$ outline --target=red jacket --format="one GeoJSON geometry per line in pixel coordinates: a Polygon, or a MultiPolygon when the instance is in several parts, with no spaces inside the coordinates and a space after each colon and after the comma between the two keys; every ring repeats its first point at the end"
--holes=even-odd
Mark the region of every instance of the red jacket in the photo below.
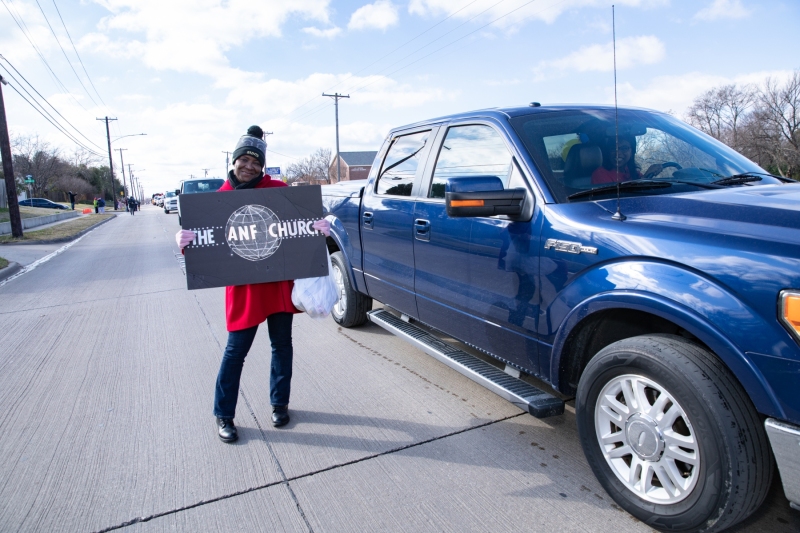
{"type": "MultiPolygon", "coordinates": [[[[291,296],[293,281],[284,281],[226,287],[226,323],[228,332],[246,329],[260,324],[266,320],[269,315],[280,312],[299,313],[292,303],[291,296]]],[[[283,187],[287,185],[281,181],[272,180],[268,174],[255,188],[283,187]]],[[[227,180],[218,191],[227,191],[234,190],[227,180]]]]}

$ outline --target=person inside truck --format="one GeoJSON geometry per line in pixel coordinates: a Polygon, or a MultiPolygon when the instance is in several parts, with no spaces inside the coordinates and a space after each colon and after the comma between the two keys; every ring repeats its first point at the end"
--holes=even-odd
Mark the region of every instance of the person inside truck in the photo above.
{"type": "MultiPolygon", "coordinates": [[[[293,314],[299,312],[293,305],[291,297],[293,281],[282,281],[226,287],[225,305],[228,340],[222,358],[216,383],[213,413],[216,418],[218,436],[223,442],[230,443],[237,440],[238,436],[234,421],[241,375],[245,358],[251,347],[260,324],[266,321],[272,349],[270,377],[270,399],[272,407],[272,423],[274,427],[285,426],[290,420],[288,409],[293,358],[292,329],[293,314]]],[[[267,148],[262,128],[252,125],[239,140],[233,153],[233,169],[218,192],[288,186],[280,180],[273,180],[263,172],[267,148]]],[[[195,239],[195,232],[181,229],[175,236],[181,251],[195,239]]],[[[329,237],[330,223],[324,219],[313,222],[313,228],[329,237]]]]}
{"type": "Polygon", "coordinates": [[[636,138],[632,136],[620,136],[617,141],[617,137],[607,137],[601,146],[603,163],[591,175],[591,184],[600,184],[621,182],[652,177],[660,173],[663,169],[662,165],[655,164],[650,166],[643,175],[640,171],[635,161],[636,147],[636,138]]]}

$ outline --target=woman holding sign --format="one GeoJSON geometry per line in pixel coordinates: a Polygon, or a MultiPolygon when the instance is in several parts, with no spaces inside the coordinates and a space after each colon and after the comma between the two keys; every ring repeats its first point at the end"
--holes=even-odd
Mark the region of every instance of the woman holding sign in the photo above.
{"type": "MultiPolygon", "coordinates": [[[[235,442],[238,437],[234,422],[240,379],[244,361],[254,340],[259,325],[266,320],[272,348],[270,380],[270,398],[272,406],[272,423],[276,428],[289,423],[288,406],[289,402],[293,352],[292,341],[292,324],[293,314],[298,312],[291,300],[293,281],[274,282],[226,287],[226,321],[229,334],[216,382],[214,410],[219,438],[225,442],[235,442]]],[[[263,173],[267,146],[261,127],[251,125],[246,134],[240,138],[233,153],[233,170],[229,172],[227,180],[218,191],[225,191],[277,187],[286,187],[285,183],[271,178],[263,173]]],[[[181,229],[175,237],[181,250],[194,240],[195,232],[181,229]]],[[[330,223],[325,220],[318,220],[311,227],[329,236],[330,223]]]]}

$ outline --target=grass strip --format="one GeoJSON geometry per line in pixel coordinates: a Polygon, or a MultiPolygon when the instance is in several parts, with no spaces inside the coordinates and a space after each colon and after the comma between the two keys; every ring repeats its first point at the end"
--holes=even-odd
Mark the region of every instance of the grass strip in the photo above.
{"type": "Polygon", "coordinates": [[[0,257],[0,270],[8,266],[9,262],[9,261],[2,257],[0,257]]]}
{"type": "Polygon", "coordinates": [[[0,236],[0,244],[25,242],[61,240],[66,240],[116,215],[110,214],[93,214],[64,222],[50,227],[38,230],[33,229],[24,231],[22,239],[14,238],[10,235],[6,235],[0,236]]]}
{"type": "MultiPolygon", "coordinates": [[[[51,215],[66,212],[63,210],[44,208],[39,208],[24,206],[19,206],[20,214],[20,218],[25,219],[51,215]]],[[[0,208],[0,222],[8,222],[10,219],[9,208],[0,208]]]]}

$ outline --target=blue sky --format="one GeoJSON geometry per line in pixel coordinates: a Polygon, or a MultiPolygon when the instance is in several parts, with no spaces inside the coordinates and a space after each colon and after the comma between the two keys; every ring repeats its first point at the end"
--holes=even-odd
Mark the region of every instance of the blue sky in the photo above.
{"type": "MultiPolygon", "coordinates": [[[[613,103],[611,2],[589,0],[393,0],[332,2],[324,0],[37,0],[0,0],[0,52],[58,111],[97,146],[82,142],[105,153],[105,129],[96,117],[113,116],[112,137],[143,132],[148,136],[119,139],[112,148],[125,148],[125,164],[131,163],[147,194],[174,188],[191,175],[224,175],[226,154],[249,125],[258,124],[270,132],[268,166],[284,166],[320,147],[335,149],[333,101],[320,96],[323,91],[350,94],[340,105],[341,150],[376,150],[390,128],[423,119],[477,108],[539,103],[613,103]],[[52,76],[27,37],[38,47],[56,76],[52,76]],[[83,63],[81,67],[64,28],[65,25],[83,63]]],[[[694,98],[711,87],[727,83],[760,83],[768,76],[781,79],[800,66],[796,40],[800,19],[800,2],[792,0],[616,0],[618,87],[619,103],[670,111],[682,118],[694,98]]],[[[11,134],[36,134],[69,155],[76,145],[38,115],[8,86],[3,87],[11,134]]]]}

